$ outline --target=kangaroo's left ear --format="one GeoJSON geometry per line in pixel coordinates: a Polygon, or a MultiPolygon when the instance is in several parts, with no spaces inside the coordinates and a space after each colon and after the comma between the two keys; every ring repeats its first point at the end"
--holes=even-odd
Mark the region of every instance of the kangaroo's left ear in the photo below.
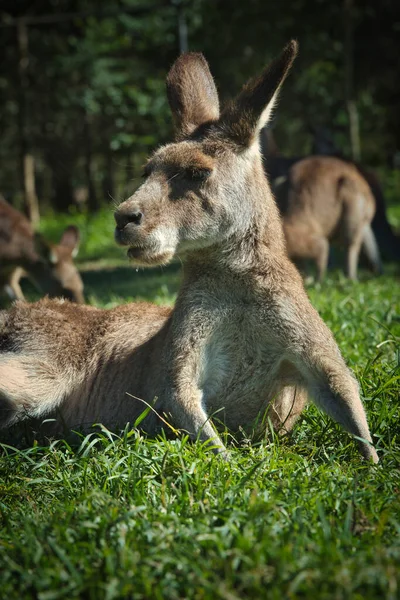
{"type": "Polygon", "coordinates": [[[204,123],[215,121],[219,118],[219,102],[217,90],[207,62],[202,54],[189,52],[181,55],[174,63],[168,74],[166,82],[167,86],[167,94],[175,125],[177,140],[183,139],[204,123]]]}
{"type": "Polygon", "coordinates": [[[287,44],[279,56],[273,60],[259,77],[250,80],[235,99],[229,103],[222,113],[219,121],[219,125],[224,135],[241,147],[249,147],[253,142],[258,141],[259,131],[268,123],[280,88],[297,54],[298,46],[297,41],[293,40],[287,44]]]}

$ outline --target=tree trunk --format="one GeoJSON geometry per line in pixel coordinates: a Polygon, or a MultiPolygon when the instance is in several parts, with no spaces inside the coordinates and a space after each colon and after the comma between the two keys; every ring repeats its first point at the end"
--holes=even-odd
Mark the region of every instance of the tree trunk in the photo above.
{"type": "Polygon", "coordinates": [[[85,147],[85,165],[86,183],[88,190],[88,207],[90,212],[96,212],[100,207],[98,200],[94,183],[94,178],[93,173],[94,169],[93,160],[92,145],[91,128],[90,117],[85,110],[84,113],[84,131],[85,141],[84,139],[85,147]]]}
{"type": "Polygon", "coordinates": [[[184,8],[180,2],[178,5],[178,27],[179,49],[180,53],[188,52],[188,30],[185,12],[184,8]]]}
{"type": "Polygon", "coordinates": [[[51,172],[52,206],[58,211],[63,212],[67,212],[73,203],[73,174],[76,164],[76,153],[65,142],[63,138],[46,139],[45,156],[46,164],[51,172]]]}
{"type": "Polygon", "coordinates": [[[104,175],[102,180],[103,198],[107,204],[115,200],[115,171],[113,159],[113,154],[106,141],[105,146],[106,150],[104,156],[104,175]]]}
{"type": "Polygon", "coordinates": [[[58,163],[57,165],[53,163],[51,166],[53,181],[52,185],[53,193],[53,198],[52,205],[57,211],[64,212],[68,211],[73,201],[72,172],[67,165],[58,163]]]}
{"type": "Polygon", "coordinates": [[[35,173],[34,158],[30,150],[28,106],[26,95],[28,86],[27,75],[27,69],[29,61],[28,50],[28,33],[26,23],[20,18],[17,22],[17,37],[19,57],[18,68],[19,77],[18,84],[18,121],[20,148],[20,165],[25,201],[25,210],[28,217],[35,227],[38,223],[40,218],[38,201],[35,186],[35,173]]]}
{"type": "Polygon", "coordinates": [[[346,104],[349,122],[349,132],[352,158],[357,161],[361,161],[361,150],[359,124],[359,118],[357,104],[354,89],[354,49],[353,26],[353,0],[344,0],[344,28],[345,32],[344,49],[345,75],[345,86],[346,104]]]}

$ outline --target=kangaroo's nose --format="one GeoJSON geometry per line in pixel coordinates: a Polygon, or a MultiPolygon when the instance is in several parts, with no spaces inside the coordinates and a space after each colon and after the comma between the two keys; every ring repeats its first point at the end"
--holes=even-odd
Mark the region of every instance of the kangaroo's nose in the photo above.
{"type": "Polygon", "coordinates": [[[115,221],[118,229],[122,229],[131,222],[136,225],[140,225],[142,221],[143,217],[143,213],[136,207],[128,210],[120,211],[117,210],[114,214],[115,221]]]}

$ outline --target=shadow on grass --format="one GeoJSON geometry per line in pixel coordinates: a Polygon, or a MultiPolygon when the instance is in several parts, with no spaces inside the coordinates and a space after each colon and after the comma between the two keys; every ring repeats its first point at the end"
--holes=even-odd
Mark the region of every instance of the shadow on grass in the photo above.
{"type": "MultiPolygon", "coordinates": [[[[113,306],[129,301],[146,301],[171,305],[174,301],[180,284],[182,273],[181,265],[176,263],[165,267],[159,267],[152,269],[136,269],[129,266],[120,265],[104,266],[89,265],[87,269],[80,272],[84,283],[85,302],[102,307],[113,306]]],[[[41,296],[28,279],[22,278],[22,288],[27,300],[31,302],[39,300],[41,296]]],[[[5,308],[9,303],[5,300],[5,308]]]]}
{"type": "Polygon", "coordinates": [[[95,304],[104,305],[108,303],[126,299],[135,300],[144,300],[159,303],[173,303],[181,281],[181,265],[177,263],[168,266],[151,269],[136,269],[129,266],[123,266],[105,267],[100,270],[95,268],[82,272],[82,277],[84,282],[86,299],[93,299],[95,304]]]}

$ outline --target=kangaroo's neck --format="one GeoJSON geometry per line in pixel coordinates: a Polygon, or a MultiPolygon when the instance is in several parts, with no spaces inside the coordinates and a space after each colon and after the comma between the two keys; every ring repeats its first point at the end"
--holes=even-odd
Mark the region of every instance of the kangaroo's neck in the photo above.
{"type": "Polygon", "coordinates": [[[267,270],[286,256],[286,249],[280,215],[267,183],[265,185],[254,190],[252,200],[254,212],[246,228],[239,231],[235,231],[227,238],[215,245],[188,253],[184,261],[185,267],[184,271],[189,275],[193,272],[197,277],[202,273],[230,272],[234,275],[242,275],[267,270]]]}

